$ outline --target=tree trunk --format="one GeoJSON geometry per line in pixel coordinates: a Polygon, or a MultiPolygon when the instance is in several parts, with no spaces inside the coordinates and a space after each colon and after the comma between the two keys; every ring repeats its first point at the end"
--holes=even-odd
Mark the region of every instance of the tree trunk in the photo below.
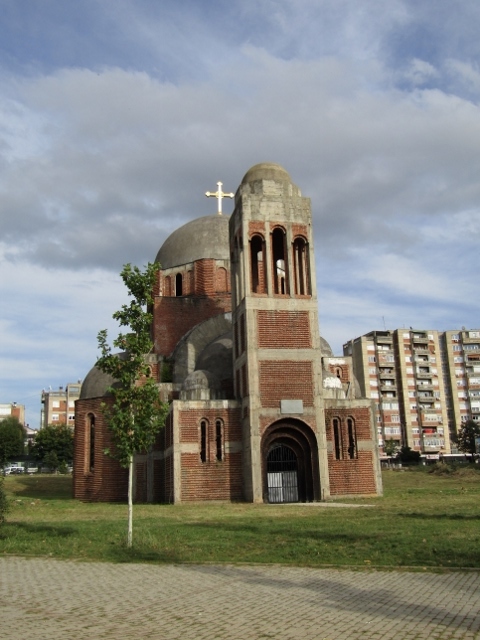
{"type": "Polygon", "coordinates": [[[134,469],[133,460],[133,455],[131,455],[129,464],[128,487],[128,524],[127,543],[127,547],[130,548],[132,547],[133,517],[133,473],[134,469]]]}

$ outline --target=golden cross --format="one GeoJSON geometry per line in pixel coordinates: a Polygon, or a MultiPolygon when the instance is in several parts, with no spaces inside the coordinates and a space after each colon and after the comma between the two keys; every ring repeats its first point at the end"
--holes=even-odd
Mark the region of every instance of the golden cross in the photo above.
{"type": "Polygon", "coordinates": [[[224,193],[222,190],[223,182],[217,182],[218,190],[215,192],[208,191],[204,194],[208,197],[216,197],[218,201],[218,215],[222,215],[222,199],[225,197],[233,198],[235,194],[231,192],[229,193],[224,193]]]}

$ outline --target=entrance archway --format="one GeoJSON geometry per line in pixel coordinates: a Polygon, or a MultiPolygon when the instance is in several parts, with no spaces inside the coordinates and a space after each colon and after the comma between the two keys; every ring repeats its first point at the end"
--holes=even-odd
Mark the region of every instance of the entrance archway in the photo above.
{"type": "Polygon", "coordinates": [[[262,459],[263,497],[265,502],[279,503],[290,502],[306,502],[320,499],[320,489],[317,441],[312,429],[300,420],[289,419],[284,421],[278,421],[268,427],[262,438],[262,459]]]}

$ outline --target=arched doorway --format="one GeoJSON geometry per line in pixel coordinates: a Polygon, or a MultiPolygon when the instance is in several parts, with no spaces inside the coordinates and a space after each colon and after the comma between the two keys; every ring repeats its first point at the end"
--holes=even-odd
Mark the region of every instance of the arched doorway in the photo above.
{"type": "Polygon", "coordinates": [[[298,502],[298,461],[295,451],[291,448],[284,444],[274,443],[270,448],[267,458],[267,476],[268,502],[273,503],[298,502]]]}
{"type": "Polygon", "coordinates": [[[320,487],[318,457],[318,448],[316,438],[311,428],[300,420],[289,419],[284,421],[279,421],[269,426],[262,437],[262,459],[263,493],[264,501],[274,503],[297,502],[306,502],[320,499],[320,487]]]}

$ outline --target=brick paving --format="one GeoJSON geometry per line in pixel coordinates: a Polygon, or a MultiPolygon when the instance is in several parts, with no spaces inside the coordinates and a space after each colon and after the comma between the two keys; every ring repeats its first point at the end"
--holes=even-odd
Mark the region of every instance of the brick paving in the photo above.
{"type": "Polygon", "coordinates": [[[222,566],[79,563],[53,560],[0,557],[0,632],[2,638],[47,640],[128,639],[149,638],[171,640],[261,640],[270,638],[281,640],[324,640],[347,639],[377,640],[396,639],[421,640],[480,639],[480,572],[431,573],[358,571],[267,566],[222,566]]]}

